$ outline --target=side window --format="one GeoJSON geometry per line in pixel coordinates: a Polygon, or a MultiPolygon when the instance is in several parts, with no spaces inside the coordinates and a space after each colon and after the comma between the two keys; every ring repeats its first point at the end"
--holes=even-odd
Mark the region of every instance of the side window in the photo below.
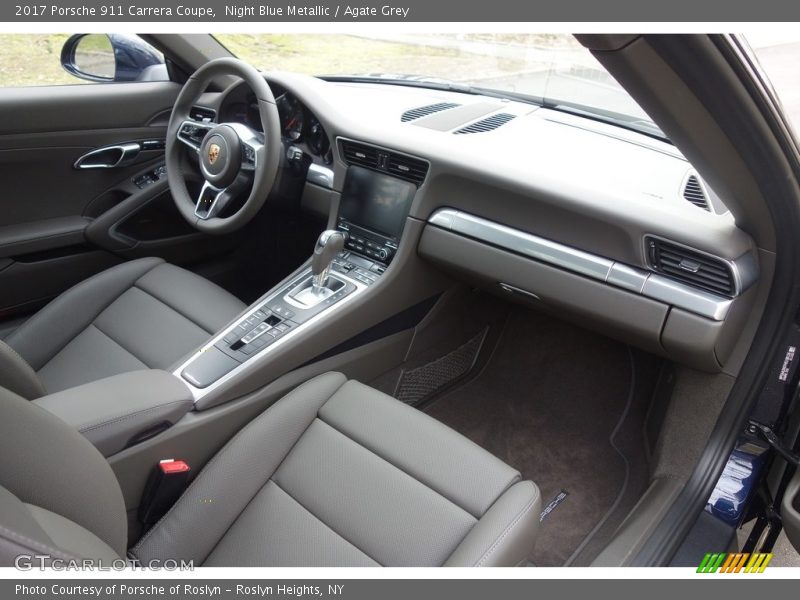
{"type": "Polygon", "coordinates": [[[11,87],[69,85],[84,83],[150,81],[169,80],[163,54],[137,36],[128,34],[94,34],[70,35],[54,34],[0,34],[0,87],[11,87]]]}

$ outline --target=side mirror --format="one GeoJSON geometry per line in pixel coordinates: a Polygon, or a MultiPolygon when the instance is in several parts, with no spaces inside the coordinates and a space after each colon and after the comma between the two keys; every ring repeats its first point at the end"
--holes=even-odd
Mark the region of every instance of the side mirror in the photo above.
{"type": "Polygon", "coordinates": [[[169,79],[162,55],[151,46],[136,36],[120,34],[77,34],[70,37],[64,44],[61,54],[61,65],[68,73],[85,80],[98,82],[157,81],[169,79]]]}

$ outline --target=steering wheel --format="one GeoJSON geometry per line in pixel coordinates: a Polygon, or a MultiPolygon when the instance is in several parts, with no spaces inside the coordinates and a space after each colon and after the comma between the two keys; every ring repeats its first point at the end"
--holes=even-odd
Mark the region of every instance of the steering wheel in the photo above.
{"type": "Polygon", "coordinates": [[[240,60],[232,58],[219,58],[206,63],[189,78],[179,94],[171,114],[166,138],[165,159],[168,183],[175,203],[182,216],[197,230],[213,234],[222,234],[236,230],[251,220],[263,205],[274,183],[280,162],[281,146],[279,116],[273,93],[263,77],[255,68],[240,60]],[[235,75],[244,80],[255,94],[263,134],[239,123],[223,123],[199,122],[190,118],[190,111],[212,80],[221,75],[235,75]],[[198,155],[204,182],[198,198],[194,200],[188,191],[181,161],[182,146],[188,147],[198,155]],[[241,195],[248,186],[252,186],[249,195],[240,209],[228,216],[220,216],[233,200],[241,195]]]}

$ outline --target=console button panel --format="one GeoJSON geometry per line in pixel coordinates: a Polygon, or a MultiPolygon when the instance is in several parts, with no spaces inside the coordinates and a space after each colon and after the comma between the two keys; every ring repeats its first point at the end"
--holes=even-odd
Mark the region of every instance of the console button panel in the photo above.
{"type": "MultiPolygon", "coordinates": [[[[225,335],[223,339],[217,342],[216,348],[240,362],[244,362],[256,352],[270,345],[299,324],[285,315],[280,315],[274,311],[265,303],[238,322],[232,331],[225,335]]],[[[276,304],[274,308],[280,308],[283,314],[283,307],[276,304]]]]}
{"type": "Polygon", "coordinates": [[[303,304],[303,300],[308,298],[307,289],[311,282],[310,269],[266,296],[250,307],[248,311],[213,342],[213,346],[207,346],[174,372],[197,389],[192,392],[196,400],[214,387],[218,381],[263,352],[321,313],[349,295],[364,291],[379,280],[386,266],[345,250],[335,258],[331,266],[328,296],[316,300],[315,304],[303,304]],[[300,296],[299,291],[304,291],[305,297],[300,296]]]}
{"type": "MultiPolygon", "coordinates": [[[[302,284],[305,278],[301,278],[266,301],[254,307],[220,340],[215,344],[216,348],[241,363],[246,361],[252,356],[288,334],[300,325],[326,309],[356,289],[356,285],[347,279],[341,278],[342,285],[337,291],[314,306],[306,308],[294,307],[287,299],[287,294],[291,295],[293,286],[302,284]]],[[[355,273],[349,273],[348,277],[370,286],[375,281],[355,273]],[[369,285],[365,281],[370,281],[369,285]]],[[[332,271],[337,270],[333,264],[332,271]]]]}
{"type": "Polygon", "coordinates": [[[343,252],[333,261],[332,270],[345,274],[349,277],[366,285],[370,286],[375,283],[386,270],[386,266],[381,263],[371,261],[354,253],[345,251],[343,252]]]}
{"type": "Polygon", "coordinates": [[[387,265],[390,263],[397,249],[397,245],[391,240],[373,232],[359,227],[351,223],[344,219],[339,218],[337,228],[348,236],[345,245],[348,250],[359,254],[367,258],[382,262],[387,265]]]}

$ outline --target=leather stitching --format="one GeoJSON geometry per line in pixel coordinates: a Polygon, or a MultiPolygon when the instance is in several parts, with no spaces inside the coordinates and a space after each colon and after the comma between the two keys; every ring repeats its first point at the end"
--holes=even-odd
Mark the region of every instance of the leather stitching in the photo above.
{"type": "Polygon", "coordinates": [[[139,290],[172,310],[188,321],[192,323],[209,335],[214,335],[217,331],[210,331],[191,317],[185,314],[177,308],[164,300],[153,292],[140,286],[139,284],[142,278],[151,272],[148,272],[134,282],[133,287],[139,290]]]}
{"type": "Polygon", "coordinates": [[[146,408],[132,413],[117,415],[106,420],[90,424],[79,429],[79,432],[84,433],[106,426],[121,422],[128,419],[140,416],[151,411],[168,408],[167,407],[179,404],[187,404],[191,401],[183,400],[177,400],[171,402],[146,408]]]}
{"type": "Polygon", "coordinates": [[[380,460],[413,480],[465,513],[474,520],[476,521],[480,518],[454,501],[401,468],[395,464],[341,431],[319,417],[316,417],[319,421],[349,441],[368,452],[380,460]]]}
{"type": "MultiPolygon", "coordinates": [[[[319,411],[340,388],[337,388],[320,406],[315,414],[307,424],[303,430],[294,441],[274,470],[269,475],[267,479],[264,483],[245,504],[245,509],[275,475],[284,462],[306,433],[318,416],[319,411]]],[[[241,514],[240,511],[228,525],[207,554],[204,559],[205,560],[211,555],[236,522],[241,514]]],[[[295,391],[299,390],[312,381],[313,379],[305,382],[286,395],[281,400],[295,391]]]]}
{"type": "Polygon", "coordinates": [[[28,375],[32,383],[36,389],[36,393],[46,394],[46,390],[32,367],[15,349],[2,340],[0,340],[0,348],[8,350],[12,355],[12,358],[15,357],[22,363],[20,366],[25,375],[28,375]]]}
{"type": "Polygon", "coordinates": [[[385,566],[378,561],[351,541],[334,529],[327,523],[315,514],[298,500],[283,487],[272,479],[269,479],[265,485],[271,482],[281,491],[311,516],[343,540],[379,566],[385,566]]]}
{"type": "Polygon", "coordinates": [[[31,549],[42,550],[52,555],[54,554],[58,557],[64,559],[73,559],[76,558],[56,548],[18,533],[5,527],[5,526],[0,525],[0,533],[4,534],[4,536],[14,541],[23,543],[31,549]]]}
{"type": "MultiPolygon", "coordinates": [[[[99,279],[104,276],[107,271],[103,271],[77,284],[59,296],[51,302],[29,320],[12,333],[10,337],[15,337],[28,328],[35,328],[36,323],[43,317],[39,316],[43,314],[46,316],[53,314],[58,314],[59,307],[65,303],[64,296],[76,288],[84,289],[92,282],[99,279]]],[[[126,287],[117,294],[110,298],[107,304],[100,308],[96,314],[90,318],[88,324],[78,332],[78,334],[93,323],[96,318],[131,287],[126,287]]],[[[54,349],[42,362],[41,369],[48,363],[58,354],[77,336],[73,336],[62,345],[54,349]]],[[[151,266],[142,274],[137,276],[137,279],[141,277],[154,268],[163,263],[163,260],[159,259],[157,263],[151,266]]],[[[112,268],[116,269],[130,263],[123,263],[112,268]]],[[[143,260],[152,260],[150,259],[140,259],[143,260]]],[[[135,283],[136,279],[132,281],[135,283]]]]}
{"type": "Polygon", "coordinates": [[[479,567],[483,565],[488,559],[497,549],[500,544],[508,535],[522,518],[532,509],[540,495],[537,488],[537,492],[533,497],[507,527],[501,535],[474,565],[479,567]]]}
{"type": "Polygon", "coordinates": [[[106,337],[117,345],[123,350],[129,354],[138,361],[144,366],[148,368],[153,368],[153,366],[148,364],[142,359],[127,348],[121,343],[110,335],[104,331],[94,322],[89,325],[89,327],[93,327],[106,337]]]}
{"type": "MultiPolygon", "coordinates": [[[[201,480],[227,450],[235,444],[237,439],[247,430],[258,425],[259,420],[275,405],[315,381],[318,377],[308,380],[289,392],[275,403],[257,416],[231,438],[206,464],[184,492],[167,512],[136,544],[129,553],[138,559],[137,553],[152,534],[156,532],[194,488],[198,486],[201,480]]],[[[231,523],[221,535],[202,560],[205,560],[228,531],[239,515],[237,514],[231,523]]],[[[346,379],[336,389],[331,391],[328,397],[321,405],[322,406],[346,383],[346,379]]],[[[303,431],[292,446],[293,448],[316,417],[316,413],[307,426],[303,431]]],[[[277,467],[278,468],[291,450],[291,447],[277,467]]],[[[268,482],[274,472],[267,477],[268,482]]],[[[252,496],[248,502],[253,500],[252,496]]]]}
{"type": "Polygon", "coordinates": [[[2,340],[0,340],[0,344],[9,351],[33,371],[32,367],[30,367],[29,363],[12,347],[2,340]]]}
{"type": "Polygon", "coordinates": [[[210,331],[190,317],[166,302],[148,290],[143,288],[138,285],[134,284],[133,288],[138,290],[171,310],[180,316],[185,320],[195,325],[205,333],[209,335],[215,335],[216,331],[210,331]]]}

